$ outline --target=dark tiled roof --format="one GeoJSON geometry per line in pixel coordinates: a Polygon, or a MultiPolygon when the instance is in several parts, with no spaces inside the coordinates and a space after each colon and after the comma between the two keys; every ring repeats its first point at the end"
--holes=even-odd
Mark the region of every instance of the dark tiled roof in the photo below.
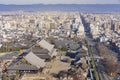
{"type": "Polygon", "coordinates": [[[71,50],[78,50],[80,47],[80,45],[78,44],[70,44],[69,47],[71,50]]]}
{"type": "Polygon", "coordinates": [[[40,68],[45,66],[45,63],[44,60],[40,58],[33,53],[32,52],[26,53],[19,56],[20,58],[18,58],[7,68],[8,70],[38,70],[40,68]],[[24,63],[20,61],[24,58],[28,63],[24,63]],[[28,64],[28,63],[30,63],[28,64]],[[20,56],[21,56],[21,57],[20,56]]]}
{"type": "Polygon", "coordinates": [[[35,54],[48,54],[49,51],[45,49],[32,49],[32,52],[35,54]]]}
{"type": "Polygon", "coordinates": [[[41,55],[37,54],[36,56],[37,56],[42,59],[50,59],[51,57],[51,56],[47,54],[43,55],[45,54],[41,55]]]}
{"type": "Polygon", "coordinates": [[[0,57],[1,58],[4,60],[7,59],[12,59],[14,55],[15,56],[18,56],[18,53],[17,52],[14,52],[7,54],[0,57]]]}
{"type": "Polygon", "coordinates": [[[56,46],[66,46],[67,45],[67,41],[65,40],[56,40],[55,43],[56,46]]]}
{"type": "Polygon", "coordinates": [[[38,70],[38,68],[32,65],[24,64],[18,64],[20,65],[15,64],[17,65],[12,65],[7,68],[7,70],[38,70]]]}

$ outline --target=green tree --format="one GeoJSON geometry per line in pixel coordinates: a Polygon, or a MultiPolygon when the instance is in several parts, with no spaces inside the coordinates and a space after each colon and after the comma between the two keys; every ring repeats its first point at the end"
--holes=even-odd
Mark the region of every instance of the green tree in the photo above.
{"type": "Polygon", "coordinates": [[[2,80],[10,80],[9,77],[5,74],[2,75],[2,80]]]}
{"type": "Polygon", "coordinates": [[[63,46],[63,48],[62,46],[60,50],[63,51],[67,51],[69,49],[65,46],[63,46]]]}
{"type": "Polygon", "coordinates": [[[16,71],[16,76],[18,77],[20,73],[18,72],[20,71],[16,71]]]}

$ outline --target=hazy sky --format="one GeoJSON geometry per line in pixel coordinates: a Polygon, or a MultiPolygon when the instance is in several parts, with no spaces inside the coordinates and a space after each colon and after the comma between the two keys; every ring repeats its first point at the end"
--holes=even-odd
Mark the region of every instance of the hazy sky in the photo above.
{"type": "Polygon", "coordinates": [[[0,0],[0,4],[37,4],[41,3],[48,4],[120,4],[120,0],[0,0]]]}

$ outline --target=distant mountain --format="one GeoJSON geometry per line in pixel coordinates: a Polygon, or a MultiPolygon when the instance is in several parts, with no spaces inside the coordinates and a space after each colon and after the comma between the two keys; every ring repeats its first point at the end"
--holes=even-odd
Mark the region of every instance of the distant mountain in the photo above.
{"type": "Polygon", "coordinates": [[[88,12],[97,13],[107,13],[112,12],[110,13],[115,12],[120,12],[120,4],[45,4],[47,5],[43,4],[39,4],[27,5],[6,5],[0,4],[0,11],[15,11],[19,10],[28,11],[77,11],[82,12],[86,12],[90,13],[88,12]]]}

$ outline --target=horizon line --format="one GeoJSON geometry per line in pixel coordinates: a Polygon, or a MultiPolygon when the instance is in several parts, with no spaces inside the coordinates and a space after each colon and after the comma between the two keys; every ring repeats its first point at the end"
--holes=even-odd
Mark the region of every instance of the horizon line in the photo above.
{"type": "Polygon", "coordinates": [[[96,4],[98,3],[88,4],[83,4],[85,3],[81,4],[77,4],[75,3],[71,4],[73,3],[69,4],[60,3],[56,4],[52,3],[48,4],[42,3],[37,3],[35,4],[0,4],[1,5],[41,5],[39,4],[44,5],[120,5],[120,3],[110,4],[111,3],[106,4],[108,3],[104,3],[96,4]]]}

